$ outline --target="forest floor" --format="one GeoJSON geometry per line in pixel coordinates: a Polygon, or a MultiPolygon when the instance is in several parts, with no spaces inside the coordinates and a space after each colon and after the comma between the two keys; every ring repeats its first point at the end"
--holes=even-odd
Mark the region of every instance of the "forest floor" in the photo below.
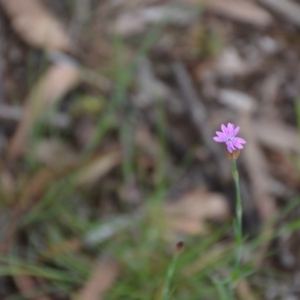
{"type": "Polygon", "coordinates": [[[63,300],[67,299],[90,300],[164,300],[163,291],[177,241],[184,241],[185,248],[178,258],[170,283],[170,300],[207,300],[226,299],[257,300],[300,300],[300,196],[300,1],[246,0],[126,0],[113,1],[107,0],[0,0],[0,261],[0,299],[63,300]],[[237,245],[233,223],[235,216],[235,190],[231,168],[224,146],[212,140],[216,131],[229,122],[241,127],[239,135],[247,141],[237,161],[243,209],[243,244],[240,268],[236,280],[231,278],[237,245]]]}

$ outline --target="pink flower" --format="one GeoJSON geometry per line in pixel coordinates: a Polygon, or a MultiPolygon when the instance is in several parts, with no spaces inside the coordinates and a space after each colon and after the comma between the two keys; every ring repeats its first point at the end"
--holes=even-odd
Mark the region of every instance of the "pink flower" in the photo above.
{"type": "Polygon", "coordinates": [[[244,139],[237,137],[236,136],[239,130],[239,126],[235,127],[233,124],[229,123],[228,122],[227,127],[223,124],[221,126],[222,132],[218,131],[216,131],[216,135],[218,135],[213,138],[216,142],[222,143],[226,143],[226,145],[228,152],[232,153],[235,151],[243,148],[243,144],[247,143],[244,139]]]}

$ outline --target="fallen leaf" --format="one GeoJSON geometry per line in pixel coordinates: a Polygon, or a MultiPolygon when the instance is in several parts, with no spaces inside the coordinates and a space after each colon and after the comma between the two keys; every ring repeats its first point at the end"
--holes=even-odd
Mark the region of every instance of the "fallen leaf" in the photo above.
{"type": "Polygon", "coordinates": [[[256,107],[256,102],[254,98],[249,95],[239,91],[231,89],[220,89],[218,98],[219,102],[227,106],[236,110],[239,112],[249,112],[249,113],[254,111],[256,107]]]}
{"type": "Polygon", "coordinates": [[[20,156],[25,152],[27,138],[32,127],[35,123],[35,121],[45,113],[49,107],[62,98],[68,91],[76,86],[80,81],[80,72],[76,66],[62,63],[51,66],[38,82],[33,88],[27,100],[26,99],[25,110],[22,119],[11,141],[9,153],[13,159],[20,156]]]}
{"type": "Polygon", "coordinates": [[[116,280],[119,273],[119,267],[117,263],[112,259],[108,259],[106,258],[97,263],[93,272],[90,278],[87,282],[83,288],[79,293],[78,300],[99,300],[104,299],[106,292],[112,287],[116,280]]]}
{"type": "Polygon", "coordinates": [[[244,300],[253,300],[258,299],[258,297],[254,292],[250,285],[248,283],[245,278],[241,278],[238,282],[236,288],[238,296],[239,294],[239,299],[244,300]]]}
{"type": "Polygon", "coordinates": [[[41,1],[33,0],[0,0],[0,4],[7,15],[8,15],[14,29],[23,41],[33,46],[44,49],[50,50],[71,51],[71,43],[66,31],[66,30],[56,17],[50,13],[44,5],[42,5],[41,1]]]}
{"type": "Polygon", "coordinates": [[[225,198],[221,194],[205,191],[204,189],[197,188],[184,194],[176,201],[168,201],[165,207],[165,211],[167,219],[167,223],[171,228],[173,230],[188,234],[192,234],[203,233],[206,229],[205,222],[208,220],[224,221],[228,219],[230,215],[229,207],[225,198]]]}
{"type": "Polygon", "coordinates": [[[268,120],[256,120],[253,124],[255,133],[257,137],[262,144],[271,148],[275,148],[279,150],[286,151],[291,151],[298,154],[300,153],[299,139],[299,135],[296,129],[290,126],[280,123],[276,121],[268,120]]]}
{"type": "Polygon", "coordinates": [[[260,27],[264,27],[270,25],[272,22],[272,16],[265,10],[254,3],[255,2],[236,0],[212,0],[214,1],[209,1],[205,4],[205,8],[212,12],[235,21],[252,25],[260,27]]]}

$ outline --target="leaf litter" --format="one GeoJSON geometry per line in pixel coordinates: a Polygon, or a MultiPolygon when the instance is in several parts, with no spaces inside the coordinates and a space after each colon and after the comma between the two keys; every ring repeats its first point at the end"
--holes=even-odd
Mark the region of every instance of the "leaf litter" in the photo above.
{"type": "Polygon", "coordinates": [[[288,299],[299,296],[293,284],[298,277],[298,266],[291,268],[295,260],[299,238],[297,222],[299,207],[279,218],[281,210],[299,197],[299,132],[296,105],[300,89],[298,74],[299,47],[298,38],[299,17],[297,13],[300,7],[296,1],[202,1],[180,1],[174,4],[167,1],[84,1],[84,13],[72,8],[72,2],[26,0],[22,1],[0,0],[2,24],[0,39],[6,51],[0,51],[2,88],[0,109],[1,169],[1,255],[25,262],[24,268],[18,268],[7,259],[0,263],[7,267],[15,267],[13,276],[8,272],[0,281],[0,298],[18,294],[34,299],[69,299],[75,295],[79,299],[129,299],[135,293],[147,299],[156,294],[162,281],[161,273],[165,273],[155,261],[162,258],[175,238],[185,238],[191,245],[174,295],[174,299],[182,299],[181,292],[190,298],[203,293],[205,299],[218,299],[213,289],[205,290],[203,277],[196,278],[205,271],[210,279],[228,274],[228,262],[233,248],[231,231],[217,235],[218,228],[224,228],[231,219],[234,200],[229,164],[221,148],[211,140],[215,131],[222,123],[234,122],[240,126],[247,143],[239,161],[242,179],[242,196],[244,203],[244,226],[247,233],[245,263],[253,262],[257,272],[240,281],[237,291],[239,299],[288,299]],[[98,260],[105,251],[121,244],[114,258],[98,260]],[[59,272],[60,281],[33,270],[49,270],[49,266],[59,272]],[[16,102],[12,86],[27,92],[16,102]],[[275,236],[283,222],[291,233],[275,236]],[[286,278],[268,278],[267,271],[283,273],[286,278]],[[254,248],[253,244],[257,236],[265,241],[254,248]],[[192,290],[193,275],[200,290],[192,290]],[[123,259],[138,255],[141,261],[123,259]],[[14,278],[5,289],[3,282],[14,278]],[[262,275],[265,279],[264,286],[259,282],[262,275]],[[78,107],[78,99],[86,102],[78,107]],[[91,107],[86,99],[94,99],[91,107]],[[90,141],[98,141],[91,149],[90,141]],[[27,81],[34,72],[33,82],[27,81]],[[161,211],[152,210],[157,204],[161,211]]]}

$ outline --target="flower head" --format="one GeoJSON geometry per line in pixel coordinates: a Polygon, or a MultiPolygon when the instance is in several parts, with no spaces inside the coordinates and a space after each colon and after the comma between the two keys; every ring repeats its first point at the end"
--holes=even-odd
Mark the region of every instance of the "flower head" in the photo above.
{"type": "Polygon", "coordinates": [[[226,127],[223,123],[221,126],[222,132],[218,131],[216,131],[216,135],[218,135],[213,138],[216,142],[222,143],[226,143],[226,146],[229,153],[233,153],[235,151],[243,148],[243,144],[247,143],[244,139],[237,137],[236,136],[239,130],[239,126],[235,127],[232,123],[228,123],[226,127]]]}

